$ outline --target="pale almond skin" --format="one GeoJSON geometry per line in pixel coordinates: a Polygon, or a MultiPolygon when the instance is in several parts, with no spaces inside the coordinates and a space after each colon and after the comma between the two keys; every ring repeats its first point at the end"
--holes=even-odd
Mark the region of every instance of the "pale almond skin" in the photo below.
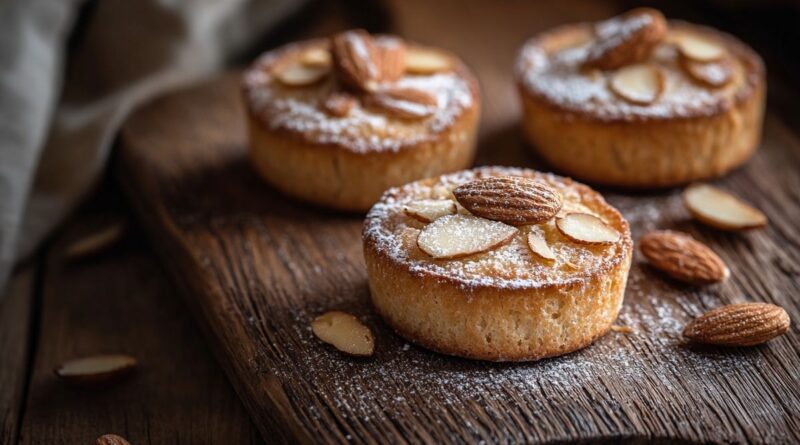
{"type": "Polygon", "coordinates": [[[105,435],[98,437],[95,442],[95,445],[131,445],[129,441],[128,441],[122,437],[115,434],[105,434],[105,435]]]}
{"type": "Polygon", "coordinates": [[[587,59],[584,63],[584,67],[606,70],[616,69],[634,63],[641,62],[647,59],[655,46],[665,38],[667,30],[667,21],[659,11],[649,8],[636,8],[622,15],[600,23],[596,27],[597,41],[590,50],[587,59]],[[638,28],[617,33],[602,33],[603,27],[616,20],[623,23],[637,20],[647,16],[650,21],[646,25],[638,28]]]}
{"type": "Polygon", "coordinates": [[[553,218],[559,211],[563,204],[562,198],[558,192],[548,185],[527,178],[511,176],[484,178],[468,182],[459,186],[453,190],[453,194],[459,203],[470,212],[477,216],[514,225],[540,224],[553,218]]]}
{"type": "Polygon", "coordinates": [[[706,285],[720,282],[726,279],[730,274],[729,269],[723,260],[709,248],[687,234],[670,231],[654,231],[646,234],[640,240],[640,248],[642,253],[648,260],[652,266],[679,281],[696,285],[706,285]]]}
{"type": "Polygon", "coordinates": [[[790,320],[786,311],[778,306],[766,303],[744,303],[724,306],[705,313],[688,324],[683,332],[683,336],[694,342],[707,344],[729,346],[750,346],[762,344],[787,332],[790,326],[790,320]]]}
{"type": "Polygon", "coordinates": [[[338,79],[346,87],[362,92],[376,92],[381,75],[378,58],[378,50],[372,38],[368,32],[359,29],[347,31],[334,35],[331,39],[331,52],[338,79]]]}

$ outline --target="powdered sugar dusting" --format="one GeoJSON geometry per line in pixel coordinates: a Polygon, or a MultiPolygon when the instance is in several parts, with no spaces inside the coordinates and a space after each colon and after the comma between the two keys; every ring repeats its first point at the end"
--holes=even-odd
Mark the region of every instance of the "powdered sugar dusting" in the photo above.
{"type": "MultiPolygon", "coordinates": [[[[398,119],[365,107],[359,102],[346,117],[335,117],[324,112],[321,103],[337,86],[332,76],[317,84],[300,88],[290,88],[281,84],[270,72],[274,66],[297,57],[304,49],[323,46],[319,40],[288,46],[268,53],[261,57],[244,76],[245,97],[255,114],[272,129],[288,131],[315,143],[336,145],[355,152],[392,151],[430,139],[451,126],[465,111],[473,106],[475,99],[469,81],[458,70],[427,75],[406,75],[393,84],[398,88],[412,88],[424,91],[436,98],[436,104],[430,116],[415,120],[398,119]]],[[[393,37],[378,38],[380,45],[386,39],[388,44],[393,44],[393,37]]],[[[425,105],[422,115],[427,115],[429,111],[425,105]]]]}
{"type": "MultiPolygon", "coordinates": [[[[617,96],[608,88],[608,82],[614,71],[585,70],[580,67],[588,56],[594,44],[588,36],[573,45],[547,53],[541,43],[549,37],[545,35],[528,42],[523,48],[517,63],[517,76],[529,92],[569,111],[588,113],[597,118],[611,120],[643,118],[664,118],[701,115],[709,110],[723,109],[731,105],[743,85],[744,69],[740,61],[734,61],[734,80],[724,88],[710,89],[696,82],[680,68],[677,49],[669,43],[663,43],[655,49],[649,62],[664,72],[665,88],[658,100],[651,104],[643,105],[632,104],[617,96]]],[[[667,42],[678,39],[678,31],[671,30],[667,37],[667,42]]]]}
{"type": "Polygon", "coordinates": [[[596,193],[565,178],[516,168],[481,168],[421,181],[387,191],[383,198],[370,210],[365,222],[364,239],[392,260],[405,266],[413,273],[430,275],[454,280],[464,288],[487,286],[510,288],[533,288],[556,284],[579,282],[587,276],[629,255],[630,241],[627,233],[627,225],[616,211],[606,205],[596,193]],[[436,260],[418,248],[417,239],[425,224],[406,215],[403,210],[409,203],[421,199],[440,199],[449,197],[453,188],[472,179],[495,175],[529,176],[545,182],[561,194],[564,202],[562,212],[580,212],[593,214],[604,219],[623,235],[618,242],[606,246],[577,244],[564,237],[555,226],[554,220],[534,226],[522,226],[509,243],[480,254],[456,259],[436,260]],[[527,236],[532,230],[542,234],[556,256],[556,261],[544,260],[532,252],[527,244],[527,236]]]}

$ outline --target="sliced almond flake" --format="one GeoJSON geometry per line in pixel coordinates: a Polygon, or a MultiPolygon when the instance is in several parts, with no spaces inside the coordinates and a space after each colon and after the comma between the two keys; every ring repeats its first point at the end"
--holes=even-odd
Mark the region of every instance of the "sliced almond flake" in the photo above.
{"type": "Polygon", "coordinates": [[[318,82],[328,75],[329,71],[329,67],[319,66],[308,66],[298,63],[289,65],[280,69],[276,75],[276,78],[285,85],[295,87],[311,85],[318,82]]]}
{"type": "Polygon", "coordinates": [[[116,244],[124,237],[126,230],[126,224],[119,222],[110,225],[70,244],[65,250],[64,257],[71,260],[83,258],[100,253],[112,247],[116,244]]]}
{"type": "Polygon", "coordinates": [[[702,37],[693,35],[684,35],[675,41],[679,51],[683,56],[695,61],[702,62],[706,62],[715,61],[723,58],[727,53],[724,47],[717,43],[702,37]]]}
{"type": "Polygon", "coordinates": [[[317,337],[324,342],[332,345],[337,349],[348,354],[358,356],[369,356],[373,354],[374,350],[374,338],[372,333],[368,327],[364,325],[354,316],[348,313],[339,311],[330,311],[316,318],[311,324],[312,330],[317,337]]]}
{"type": "Polygon", "coordinates": [[[734,72],[734,65],[730,58],[723,58],[718,61],[708,62],[699,62],[684,58],[682,58],[681,65],[688,75],[693,79],[708,87],[717,88],[727,85],[733,78],[734,72]]]}
{"type": "Polygon", "coordinates": [[[608,225],[601,219],[593,215],[582,213],[571,213],[557,220],[556,225],[559,231],[566,237],[575,242],[583,244],[612,244],[617,242],[620,238],[620,234],[613,228],[608,225]]]}
{"type": "Polygon", "coordinates": [[[663,72],[657,67],[647,64],[638,64],[625,67],[615,72],[609,80],[609,87],[616,95],[629,102],[640,105],[647,105],[653,103],[659,98],[663,91],[665,81],[663,72]]]}
{"type": "Polygon", "coordinates": [[[736,197],[716,187],[706,184],[696,184],[687,188],[683,194],[685,204],[694,217],[701,222],[713,227],[724,230],[742,230],[766,226],[768,218],[759,210],[747,204],[736,197]]]}
{"type": "Polygon", "coordinates": [[[109,354],[92,356],[71,360],[64,363],[55,369],[55,374],[60,378],[70,383],[81,384],[98,384],[107,383],[122,377],[132,371],[137,365],[137,360],[133,357],[122,354],[109,354]]]}
{"type": "Polygon", "coordinates": [[[418,48],[409,48],[406,54],[405,67],[407,72],[415,74],[432,74],[437,72],[448,71],[452,69],[452,62],[448,56],[437,51],[433,50],[418,48]]]}
{"type": "Polygon", "coordinates": [[[528,245],[532,252],[543,259],[552,261],[556,259],[556,255],[555,254],[547,243],[543,236],[537,232],[530,232],[527,237],[527,241],[528,245]]]}
{"type": "Polygon", "coordinates": [[[409,216],[425,223],[429,223],[443,216],[457,213],[457,207],[455,201],[447,200],[426,199],[412,202],[405,206],[403,210],[409,216]]]}
{"type": "Polygon", "coordinates": [[[330,67],[332,62],[332,58],[329,50],[322,48],[313,48],[303,52],[303,54],[299,57],[302,64],[308,67],[330,67]]]}
{"type": "Polygon", "coordinates": [[[515,227],[499,222],[473,216],[456,214],[443,216],[427,226],[421,231],[417,239],[418,247],[424,252],[436,259],[454,259],[488,251],[508,243],[518,231],[515,227]]]}

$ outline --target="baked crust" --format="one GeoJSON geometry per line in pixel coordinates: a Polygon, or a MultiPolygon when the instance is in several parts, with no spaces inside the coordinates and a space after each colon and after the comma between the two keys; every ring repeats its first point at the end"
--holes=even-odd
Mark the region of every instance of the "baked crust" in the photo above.
{"type": "Polygon", "coordinates": [[[650,62],[662,69],[667,77],[667,87],[660,99],[650,105],[635,105],[615,96],[605,86],[610,72],[579,70],[579,53],[592,37],[592,24],[584,23],[560,27],[533,38],[524,45],[517,62],[516,77],[523,105],[523,130],[533,149],[552,165],[561,171],[593,183],[630,187],[667,187],[722,175],[742,164],[752,156],[760,141],[766,89],[763,63],[754,51],[733,37],[713,29],[671,20],[665,43],[655,50],[650,62]],[[680,66],[680,57],[671,42],[686,34],[697,35],[718,43],[725,48],[733,62],[734,72],[732,80],[722,88],[712,88],[690,78],[680,66]],[[567,56],[571,51],[576,60],[556,67],[550,61],[563,51],[567,56]]]}
{"type": "Polygon", "coordinates": [[[608,331],[621,306],[632,254],[632,243],[628,223],[591,188],[557,176],[518,168],[484,167],[420,181],[388,190],[367,215],[363,231],[364,249],[373,304],[386,322],[402,336],[417,344],[443,353],[476,359],[498,361],[524,361],[564,354],[584,347],[608,331]],[[541,225],[521,227],[519,234],[508,244],[492,251],[454,260],[435,260],[420,251],[414,240],[424,224],[404,214],[403,207],[414,200],[447,197],[450,190],[460,184],[476,178],[499,175],[525,176],[548,183],[562,194],[564,201],[562,212],[577,211],[595,214],[620,233],[620,240],[608,246],[589,246],[572,243],[556,231],[554,219],[541,225]],[[530,252],[524,240],[529,230],[541,230],[558,256],[555,262],[544,261],[530,252]]]}
{"type": "MultiPolygon", "coordinates": [[[[453,60],[453,71],[423,75],[404,75],[396,84],[400,86],[413,86],[430,92],[438,98],[438,104],[432,116],[416,120],[403,119],[357,104],[349,116],[337,117],[324,112],[320,104],[330,93],[339,90],[333,75],[317,83],[300,89],[281,85],[272,74],[278,66],[295,60],[310,49],[328,49],[328,40],[318,39],[293,44],[265,54],[244,74],[243,95],[247,112],[251,159],[255,168],[265,180],[286,194],[319,205],[347,211],[366,211],[387,188],[423,178],[468,167],[474,159],[476,131],[479,118],[480,102],[477,82],[465,66],[452,54],[435,50],[453,60]]],[[[409,43],[408,48],[424,48],[409,43]]],[[[377,39],[392,39],[388,35],[377,39]]]]}

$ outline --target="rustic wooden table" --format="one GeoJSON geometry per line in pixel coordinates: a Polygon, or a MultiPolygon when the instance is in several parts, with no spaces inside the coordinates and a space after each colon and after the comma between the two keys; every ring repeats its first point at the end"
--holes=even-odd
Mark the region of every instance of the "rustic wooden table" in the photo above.
{"type": "MultiPolygon", "coordinates": [[[[101,434],[115,432],[139,443],[262,443],[260,436],[202,338],[200,332],[148,244],[115,184],[115,177],[109,177],[96,195],[74,215],[33,260],[18,269],[0,305],[0,443],[88,443],[101,434]],[[130,380],[101,392],[64,387],[53,378],[52,368],[65,359],[83,354],[124,351],[140,358],[141,370],[130,380]],[[131,228],[123,242],[107,253],[81,262],[64,261],[63,252],[68,244],[110,221],[126,220],[131,228]]],[[[515,151],[501,152],[504,145],[518,145],[518,129],[508,126],[519,112],[508,74],[517,47],[531,34],[561,22],[604,17],[628,8],[627,2],[580,2],[569,0],[542,2],[393,1],[380,8],[363,9],[347,2],[335,5],[312,4],[328,13],[325,19],[310,19],[315,10],[306,10],[277,36],[268,36],[261,49],[301,36],[318,35],[353,24],[399,33],[420,41],[441,45],[461,54],[478,73],[483,89],[485,105],[481,144],[483,159],[512,164],[529,163],[515,151]],[[488,150],[501,150],[488,157],[488,150]]],[[[800,275],[800,235],[796,223],[799,211],[800,121],[800,90],[796,84],[800,63],[786,54],[797,54],[797,32],[781,18],[791,21],[792,7],[759,9],[744,15],[731,10],[718,10],[716,2],[691,3],[692,9],[667,1],[653,3],[668,15],[710,24],[734,32],[756,47],[765,58],[770,72],[770,115],[767,122],[773,148],[767,157],[729,179],[728,184],[740,191],[751,187],[764,208],[783,208],[786,219],[774,220],[770,230],[787,248],[753,256],[743,251],[742,257],[770,261],[771,274],[760,274],[756,264],[738,264],[735,269],[746,272],[735,284],[756,297],[793,303],[789,313],[798,321],[798,282],[800,275]],[[768,29],[759,22],[762,18],[786,27],[768,29]],[[780,182],[760,181],[758,174],[780,178],[780,182]],[[787,190],[770,190],[775,183],[787,185],[787,190]]],[[[797,410],[800,387],[772,388],[783,393],[790,418],[774,419],[777,424],[794,425],[795,441],[800,415],[797,410]]],[[[784,431],[767,435],[741,423],[742,440],[767,441],[791,437],[784,431]]],[[[797,362],[797,327],[791,344],[789,362],[797,362]]],[[[784,363],[761,348],[751,353],[784,363]]],[[[721,237],[714,240],[736,248],[749,249],[721,237]]],[[[735,426],[740,419],[720,419],[735,426]]],[[[572,421],[563,417],[565,428],[572,421]]]]}

